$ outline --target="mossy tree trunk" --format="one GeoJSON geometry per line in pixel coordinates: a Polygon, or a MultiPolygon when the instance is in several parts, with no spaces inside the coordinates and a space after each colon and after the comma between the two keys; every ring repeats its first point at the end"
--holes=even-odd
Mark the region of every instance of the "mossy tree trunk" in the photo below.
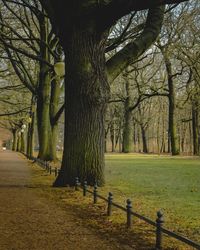
{"type": "Polygon", "coordinates": [[[61,91],[60,83],[61,81],[59,77],[57,77],[52,81],[51,86],[51,91],[50,110],[50,123],[52,136],[51,141],[51,155],[54,160],[57,159],[56,147],[58,132],[58,120],[57,116],[59,112],[59,103],[61,91]]]}
{"type": "Polygon", "coordinates": [[[104,148],[105,144],[104,140],[105,136],[104,116],[107,102],[109,95],[109,87],[107,80],[105,69],[105,57],[104,53],[105,47],[105,38],[104,34],[97,34],[95,29],[91,27],[73,27],[73,30],[66,39],[65,49],[66,59],[66,67],[67,73],[66,77],[65,104],[65,131],[64,150],[61,171],[53,186],[58,186],[68,184],[73,185],[77,175],[82,183],[85,179],[89,184],[93,184],[97,181],[100,186],[104,183],[104,148]]]}
{"type": "Polygon", "coordinates": [[[44,62],[40,62],[40,69],[39,82],[37,92],[37,119],[38,131],[39,147],[39,151],[38,158],[49,161],[56,161],[57,159],[56,148],[58,128],[58,121],[60,113],[58,117],[59,107],[59,101],[61,89],[60,84],[61,80],[60,77],[54,75],[53,80],[52,79],[52,73],[51,75],[52,70],[46,62],[50,62],[53,61],[50,54],[47,44],[49,44],[49,27],[47,17],[43,16],[40,21],[41,37],[40,51],[44,62]]]}
{"type": "Polygon", "coordinates": [[[50,119],[49,115],[50,109],[49,111],[50,105],[50,77],[49,68],[45,65],[44,64],[41,68],[40,75],[40,79],[38,91],[37,108],[37,123],[38,129],[39,149],[39,153],[38,157],[41,159],[46,160],[52,160],[50,146],[51,146],[52,134],[50,124],[50,119]]]}
{"type": "Polygon", "coordinates": [[[41,84],[39,89],[40,95],[38,95],[37,106],[37,118],[38,130],[39,144],[40,148],[39,149],[39,153],[38,157],[43,160],[56,161],[57,157],[56,149],[58,129],[58,120],[60,116],[59,112],[62,108],[59,109],[59,100],[61,91],[60,84],[60,79],[55,79],[51,82],[48,68],[46,68],[46,74],[42,80],[41,84]]]}
{"type": "Polygon", "coordinates": [[[50,58],[49,51],[46,45],[48,44],[48,38],[49,30],[48,21],[46,17],[42,15],[40,19],[40,37],[41,35],[40,49],[41,57],[43,58],[44,62],[40,60],[40,65],[39,80],[37,92],[37,123],[38,131],[39,151],[38,158],[45,160],[52,160],[50,149],[52,135],[50,127],[50,120],[49,116],[50,108],[50,101],[51,81],[50,68],[45,62],[50,62],[50,58]]]}

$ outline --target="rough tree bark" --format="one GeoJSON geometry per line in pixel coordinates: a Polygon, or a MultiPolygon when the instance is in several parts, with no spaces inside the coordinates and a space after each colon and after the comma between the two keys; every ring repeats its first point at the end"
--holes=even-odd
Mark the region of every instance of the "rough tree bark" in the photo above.
{"type": "Polygon", "coordinates": [[[66,57],[66,79],[65,98],[66,96],[65,116],[66,120],[65,125],[65,137],[63,159],[61,170],[61,173],[56,180],[54,185],[74,184],[75,177],[79,176],[81,181],[87,180],[89,184],[94,184],[97,180],[99,185],[104,184],[104,176],[102,175],[104,167],[104,115],[106,106],[109,96],[109,84],[108,86],[105,70],[105,58],[104,53],[107,35],[98,33],[93,25],[85,27],[79,24],[81,26],[73,26],[71,32],[65,40],[64,49],[66,57]]]}

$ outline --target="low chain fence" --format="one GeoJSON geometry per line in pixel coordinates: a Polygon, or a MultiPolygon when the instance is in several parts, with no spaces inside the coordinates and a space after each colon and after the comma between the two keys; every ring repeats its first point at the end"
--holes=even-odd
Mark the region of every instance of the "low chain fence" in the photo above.
{"type": "MultiPolygon", "coordinates": [[[[172,231],[167,229],[163,226],[164,224],[164,220],[163,213],[160,211],[157,212],[157,217],[156,221],[154,221],[134,211],[133,211],[131,199],[127,199],[126,204],[126,206],[124,207],[118,204],[113,201],[113,194],[110,192],[108,193],[108,197],[106,198],[98,193],[98,185],[96,184],[94,185],[93,190],[88,189],[87,182],[86,180],[85,182],[81,184],[78,177],[76,177],[74,182],[75,188],[76,192],[77,191],[81,188],[83,193],[83,197],[87,195],[87,193],[92,195],[93,199],[93,203],[95,204],[99,201],[97,200],[100,199],[106,202],[107,206],[107,216],[112,216],[112,209],[113,207],[117,208],[126,213],[126,222],[127,228],[131,228],[132,226],[132,220],[133,216],[134,216],[143,221],[154,227],[155,227],[155,233],[156,237],[155,246],[155,250],[162,250],[163,248],[163,234],[168,235],[168,236],[173,238],[194,248],[200,250],[200,244],[196,242],[172,231]]],[[[56,178],[59,173],[61,168],[53,167],[47,162],[33,157],[30,159],[36,162],[51,175],[53,174],[56,178]]]]}

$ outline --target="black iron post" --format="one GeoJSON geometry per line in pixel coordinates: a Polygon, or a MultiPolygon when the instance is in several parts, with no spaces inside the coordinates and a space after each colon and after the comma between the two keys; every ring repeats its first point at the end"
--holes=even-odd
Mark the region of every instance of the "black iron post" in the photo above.
{"type": "Polygon", "coordinates": [[[93,193],[93,198],[94,204],[97,203],[97,195],[98,193],[97,188],[98,188],[96,183],[95,182],[93,193]]]}
{"type": "Polygon", "coordinates": [[[83,188],[83,196],[86,196],[87,190],[87,181],[84,181],[83,188]]]}
{"type": "Polygon", "coordinates": [[[107,214],[109,216],[111,216],[112,212],[112,208],[113,194],[110,192],[109,191],[108,200],[107,214]]]}
{"type": "Polygon", "coordinates": [[[128,198],[126,207],[127,211],[127,228],[131,228],[131,223],[132,225],[131,220],[131,215],[132,207],[130,199],[129,200],[128,198]]]}
{"type": "Polygon", "coordinates": [[[162,248],[162,227],[164,222],[163,213],[160,211],[157,212],[156,227],[156,250],[161,250],[162,248]]]}

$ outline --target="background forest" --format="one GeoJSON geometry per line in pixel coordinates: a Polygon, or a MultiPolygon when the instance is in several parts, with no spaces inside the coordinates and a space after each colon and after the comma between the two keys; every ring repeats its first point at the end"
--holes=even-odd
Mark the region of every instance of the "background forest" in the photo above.
{"type": "MultiPolygon", "coordinates": [[[[127,68],[119,75],[111,85],[111,93],[106,111],[105,138],[105,151],[156,153],[166,153],[190,155],[199,155],[199,75],[200,60],[199,39],[199,4],[197,0],[192,2],[179,4],[178,7],[171,6],[167,8],[161,33],[155,43],[135,61],[131,62],[127,68]]],[[[63,125],[64,119],[61,115],[64,109],[63,75],[56,74],[56,67],[62,71],[64,56],[57,37],[53,33],[51,25],[38,1],[1,1],[1,11],[0,22],[1,26],[0,39],[0,78],[1,126],[10,130],[13,136],[13,150],[26,151],[33,155],[33,129],[37,135],[34,140],[34,147],[37,151],[40,145],[39,157],[51,160],[56,160],[56,150],[62,150],[64,134],[63,125]],[[49,149],[45,157],[45,145],[48,141],[49,149]],[[44,131],[51,131],[46,139],[44,131]],[[48,70],[48,74],[41,74],[44,70],[48,70]],[[48,102],[44,102],[45,94],[48,98],[48,102]],[[26,130],[22,129],[22,124],[26,124],[26,130]],[[23,141],[25,135],[28,140],[23,141]],[[38,130],[34,129],[37,123],[38,130]]],[[[122,18],[113,26],[107,41],[106,54],[107,60],[124,47],[132,40],[137,38],[143,29],[147,12],[141,11],[132,13],[122,18]]]]}

